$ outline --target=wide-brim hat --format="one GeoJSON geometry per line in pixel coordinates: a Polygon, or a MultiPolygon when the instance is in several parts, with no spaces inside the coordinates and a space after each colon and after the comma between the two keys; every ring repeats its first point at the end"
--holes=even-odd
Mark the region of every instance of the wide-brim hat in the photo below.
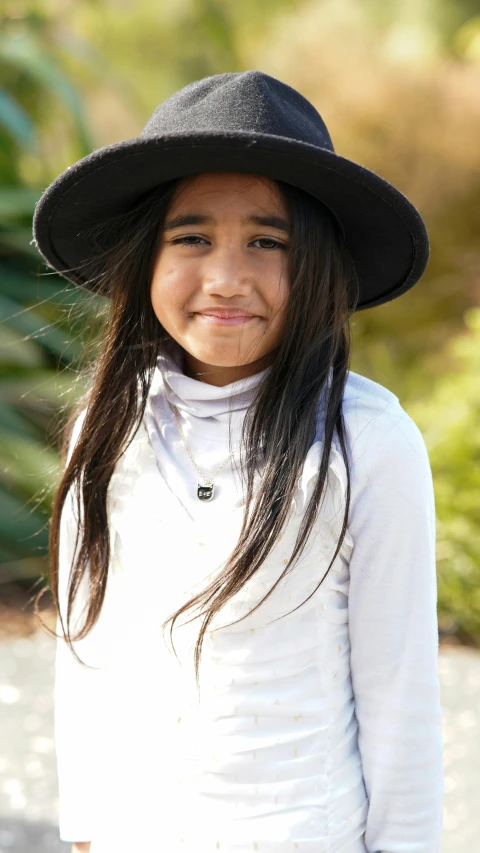
{"type": "Polygon", "coordinates": [[[43,193],[34,211],[33,238],[45,261],[68,280],[90,289],[96,287],[85,272],[95,250],[86,233],[96,223],[131,209],[149,191],[171,179],[208,172],[240,172],[264,175],[296,186],[320,200],[330,210],[341,229],[357,273],[360,291],[357,310],[385,303],[408,291],[422,276],[429,258],[429,240],[421,215],[405,195],[380,176],[360,164],[336,154],[327,127],[314,106],[292,87],[260,71],[218,74],[187,85],[158,106],[138,136],[96,150],[66,169],[43,193]]]}

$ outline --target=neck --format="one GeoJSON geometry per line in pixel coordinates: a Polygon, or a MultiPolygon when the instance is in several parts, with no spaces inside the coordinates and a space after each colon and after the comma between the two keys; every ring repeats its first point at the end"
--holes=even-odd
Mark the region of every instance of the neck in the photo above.
{"type": "Polygon", "coordinates": [[[184,374],[189,377],[205,383],[219,387],[222,387],[254,375],[262,371],[271,365],[272,361],[272,353],[266,356],[253,362],[234,366],[221,366],[208,364],[197,359],[188,352],[184,351],[184,374]]]}

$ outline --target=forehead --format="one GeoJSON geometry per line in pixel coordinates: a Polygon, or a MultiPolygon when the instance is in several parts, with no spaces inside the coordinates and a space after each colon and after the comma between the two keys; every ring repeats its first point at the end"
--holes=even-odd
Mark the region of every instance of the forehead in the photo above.
{"type": "Polygon", "coordinates": [[[172,199],[170,208],[178,209],[191,206],[222,207],[234,203],[236,207],[258,207],[264,210],[286,213],[286,205],[282,194],[276,182],[266,176],[233,172],[212,172],[187,177],[182,179],[178,185],[172,199]]]}

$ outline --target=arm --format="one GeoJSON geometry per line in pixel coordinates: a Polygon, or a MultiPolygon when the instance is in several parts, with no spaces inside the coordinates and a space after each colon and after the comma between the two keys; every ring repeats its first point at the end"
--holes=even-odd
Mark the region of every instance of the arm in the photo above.
{"type": "Polygon", "coordinates": [[[438,670],[438,626],[436,610],[435,513],[430,463],[420,431],[397,403],[364,427],[353,443],[352,505],[349,528],[355,544],[350,563],[349,619],[352,680],[359,731],[359,743],[369,807],[365,837],[366,848],[371,853],[439,853],[442,820],[443,768],[440,693],[438,670]]]}
{"type": "Polygon", "coordinates": [[[91,842],[79,842],[72,845],[71,853],[90,853],[91,842]]]}
{"type": "MultiPolygon", "coordinates": [[[[94,785],[96,777],[95,769],[99,745],[99,733],[102,726],[99,697],[102,674],[101,669],[90,669],[78,663],[64,639],[60,620],[57,616],[57,633],[55,667],[54,709],[55,742],[59,796],[59,839],[74,843],[73,851],[89,851],[90,841],[78,841],[77,839],[92,839],[96,799],[94,785]]],[[[69,578],[74,558],[74,547],[78,521],[70,494],[63,508],[60,531],[59,576],[59,598],[60,608],[66,627],[67,595],[69,578]]],[[[85,639],[72,643],[81,660],[98,667],[98,659],[102,646],[101,632],[98,623],[85,639]]],[[[87,598],[85,578],[74,606],[74,618],[71,630],[75,633],[75,623],[87,598]]],[[[72,449],[79,431],[80,421],[76,422],[71,442],[72,449]]]]}

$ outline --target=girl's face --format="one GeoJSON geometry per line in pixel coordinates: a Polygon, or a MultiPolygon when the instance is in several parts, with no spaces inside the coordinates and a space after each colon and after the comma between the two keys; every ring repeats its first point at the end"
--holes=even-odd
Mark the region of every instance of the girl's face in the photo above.
{"type": "Polygon", "coordinates": [[[289,218],[285,202],[275,182],[261,176],[237,173],[206,173],[180,181],[165,218],[151,283],[151,298],[154,312],[162,326],[185,350],[185,371],[192,377],[220,386],[257,373],[271,363],[271,354],[280,341],[284,324],[289,283],[287,272],[287,250],[289,239],[289,218]]]}

